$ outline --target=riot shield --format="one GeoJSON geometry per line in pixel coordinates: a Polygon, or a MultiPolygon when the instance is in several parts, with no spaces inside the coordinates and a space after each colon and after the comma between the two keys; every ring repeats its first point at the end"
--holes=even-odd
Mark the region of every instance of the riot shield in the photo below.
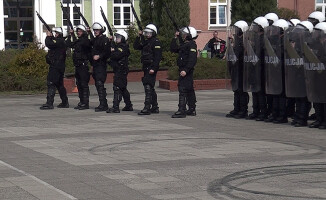
{"type": "Polygon", "coordinates": [[[283,91],[283,70],[282,55],[284,51],[283,50],[282,40],[283,40],[281,36],[282,35],[280,27],[272,26],[270,26],[265,29],[264,40],[264,46],[265,44],[264,52],[265,52],[264,56],[265,56],[264,62],[265,82],[265,88],[266,94],[277,95],[281,94],[283,91]]]}
{"type": "Polygon", "coordinates": [[[258,92],[262,89],[261,76],[262,67],[261,66],[262,45],[262,40],[263,34],[260,33],[258,25],[252,25],[249,30],[244,33],[244,37],[243,41],[244,47],[244,55],[243,78],[243,88],[244,92],[258,92]]]}
{"type": "Polygon", "coordinates": [[[326,36],[324,32],[320,30],[316,30],[310,35],[305,35],[303,42],[304,61],[304,65],[306,81],[306,86],[308,101],[316,103],[326,103],[326,92],[325,88],[326,82],[326,51],[325,53],[326,36]]]}
{"type": "Polygon", "coordinates": [[[284,36],[284,45],[285,67],[284,65],[285,73],[285,92],[287,97],[294,98],[299,98],[307,96],[306,91],[303,56],[301,45],[301,39],[307,31],[303,29],[299,29],[301,28],[297,26],[295,27],[291,27],[286,30],[284,36]]]}
{"type": "Polygon", "coordinates": [[[229,82],[230,81],[226,81],[226,88],[230,90],[236,91],[239,87],[239,61],[237,55],[236,55],[234,47],[237,39],[235,33],[235,28],[233,27],[228,27],[227,32],[227,49],[226,53],[227,65],[227,73],[226,78],[232,80],[229,82]]]}

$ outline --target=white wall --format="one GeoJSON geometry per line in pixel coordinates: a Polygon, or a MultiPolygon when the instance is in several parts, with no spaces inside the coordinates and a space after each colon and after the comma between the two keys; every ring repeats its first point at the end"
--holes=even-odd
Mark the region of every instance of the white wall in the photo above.
{"type": "MultiPolygon", "coordinates": [[[[35,10],[36,11],[38,11],[47,24],[51,25],[55,25],[56,23],[56,7],[55,0],[35,0],[35,10]]],[[[43,25],[42,23],[37,16],[35,11],[34,16],[34,28],[35,34],[39,41],[44,45],[46,34],[47,33],[43,32],[43,25]]]]}
{"type": "Polygon", "coordinates": [[[3,10],[4,12],[3,5],[3,0],[0,0],[0,50],[3,50],[5,47],[5,40],[4,25],[4,14],[3,10]]]}
{"type": "MultiPolygon", "coordinates": [[[[100,10],[100,7],[101,5],[106,16],[107,14],[107,0],[92,0],[92,21],[94,22],[98,22],[102,24],[102,25],[106,27],[106,25],[102,17],[100,10]]],[[[106,32],[108,32],[107,30],[106,32]]]]}

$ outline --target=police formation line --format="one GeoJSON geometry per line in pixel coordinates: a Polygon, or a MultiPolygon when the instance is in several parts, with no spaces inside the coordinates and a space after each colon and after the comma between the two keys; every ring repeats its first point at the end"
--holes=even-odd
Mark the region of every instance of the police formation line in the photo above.
{"type": "MultiPolygon", "coordinates": [[[[124,100],[125,105],[122,111],[133,111],[133,105],[130,99],[130,94],[127,88],[128,60],[130,53],[128,42],[128,34],[123,30],[119,30],[112,36],[107,37],[104,33],[106,29],[102,24],[95,22],[92,26],[93,34],[89,28],[83,25],[78,25],[75,30],[70,30],[70,34],[67,36],[61,27],[56,27],[47,32],[47,36],[45,40],[45,45],[49,50],[46,56],[46,62],[50,65],[47,80],[47,102],[40,107],[41,110],[53,109],[54,98],[57,89],[62,101],[57,107],[60,108],[68,108],[69,104],[66,90],[63,84],[63,80],[65,69],[66,52],[68,47],[73,49],[73,61],[75,68],[75,74],[80,102],[74,109],[82,110],[89,109],[89,82],[90,78],[89,71],[89,63],[93,69],[92,77],[93,76],[99,99],[99,106],[95,107],[95,112],[120,113],[119,103],[124,100]],[[107,77],[107,62],[113,69],[114,74],[113,81],[113,105],[110,109],[107,102],[107,92],[104,84],[107,77]]],[[[171,40],[171,51],[179,54],[177,62],[179,69],[179,110],[172,115],[173,118],[183,118],[187,115],[196,116],[196,97],[193,85],[193,73],[195,65],[197,61],[197,46],[195,40],[197,37],[197,32],[195,28],[191,27],[184,27],[175,33],[175,37],[171,40]]],[[[144,108],[137,114],[142,115],[149,115],[152,113],[159,113],[157,95],[154,88],[156,80],[156,75],[159,69],[159,64],[162,58],[162,51],[161,44],[157,37],[157,27],[152,24],[148,24],[143,31],[139,31],[139,34],[134,43],[133,48],[141,51],[141,57],[142,69],[144,73],[142,80],[145,92],[144,108]]]]}
{"type": "Polygon", "coordinates": [[[315,119],[314,123],[309,124],[309,128],[315,128],[326,129],[326,71],[325,67],[326,61],[326,27],[325,16],[322,12],[316,11],[311,13],[306,21],[301,21],[297,19],[292,19],[288,21],[281,19],[274,13],[270,13],[262,17],[257,17],[249,27],[245,21],[239,20],[232,26],[228,28],[227,49],[228,72],[231,79],[230,89],[234,90],[234,109],[225,116],[238,119],[243,118],[251,120],[279,123],[288,123],[288,117],[294,118],[290,125],[297,127],[307,126],[308,119],[315,119]],[[252,92],[252,102],[253,112],[248,115],[248,109],[249,97],[248,92],[252,92]],[[311,109],[311,103],[315,111],[313,115],[309,117],[309,113],[311,109]]]}

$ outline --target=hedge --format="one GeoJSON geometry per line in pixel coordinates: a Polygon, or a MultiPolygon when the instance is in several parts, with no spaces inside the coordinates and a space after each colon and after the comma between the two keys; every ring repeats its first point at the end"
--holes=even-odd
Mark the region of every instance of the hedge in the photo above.
{"type": "MultiPolygon", "coordinates": [[[[0,92],[17,91],[44,91],[46,88],[46,80],[48,69],[48,65],[45,60],[46,51],[41,47],[34,43],[31,43],[28,47],[22,50],[15,50],[11,49],[4,51],[0,51],[0,92]]],[[[198,58],[198,61],[194,75],[195,79],[202,79],[223,78],[225,73],[225,61],[222,60],[198,58]]],[[[178,79],[178,71],[176,65],[177,54],[169,52],[163,52],[163,58],[160,65],[160,68],[165,68],[169,69],[169,79],[178,79]]],[[[129,60],[130,69],[141,69],[140,56],[140,52],[135,50],[130,46],[131,53],[129,60]]],[[[74,68],[71,56],[68,56],[66,62],[66,69],[65,73],[74,73],[74,68]]],[[[108,70],[110,70],[109,66],[108,70]]]]}
{"type": "MultiPolygon", "coordinates": [[[[199,57],[197,61],[194,72],[194,78],[195,80],[202,79],[222,79],[226,77],[226,61],[215,58],[211,59],[207,58],[203,58],[199,57]]],[[[168,79],[173,80],[178,80],[179,76],[179,72],[177,67],[170,67],[168,73],[168,79]]]]}

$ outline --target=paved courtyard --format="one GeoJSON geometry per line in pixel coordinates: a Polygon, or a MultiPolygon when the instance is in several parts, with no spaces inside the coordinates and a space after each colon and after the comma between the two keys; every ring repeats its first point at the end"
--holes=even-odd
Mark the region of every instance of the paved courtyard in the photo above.
{"type": "MultiPolygon", "coordinates": [[[[224,90],[197,91],[198,109],[196,117],[188,117],[184,119],[172,119],[171,115],[177,108],[178,93],[157,89],[160,109],[161,113],[148,116],[138,116],[137,113],[143,106],[144,95],[140,83],[131,83],[130,89],[135,111],[117,114],[95,113],[93,108],[99,104],[93,87],[89,110],[79,111],[73,109],[79,100],[76,94],[69,95],[71,108],[43,111],[38,108],[45,100],[45,95],[17,96],[0,96],[0,200],[69,200],[73,199],[86,200],[154,200],[160,199],[169,200],[228,200],[232,199],[249,200],[273,200],[277,199],[288,200],[311,200],[326,199],[326,131],[306,128],[295,128],[288,125],[278,125],[260,122],[224,118],[225,114],[232,109],[232,92],[224,90]]],[[[112,87],[108,85],[110,106],[112,101],[112,87]]],[[[57,94],[55,101],[55,106],[60,102],[57,94]]]]}

